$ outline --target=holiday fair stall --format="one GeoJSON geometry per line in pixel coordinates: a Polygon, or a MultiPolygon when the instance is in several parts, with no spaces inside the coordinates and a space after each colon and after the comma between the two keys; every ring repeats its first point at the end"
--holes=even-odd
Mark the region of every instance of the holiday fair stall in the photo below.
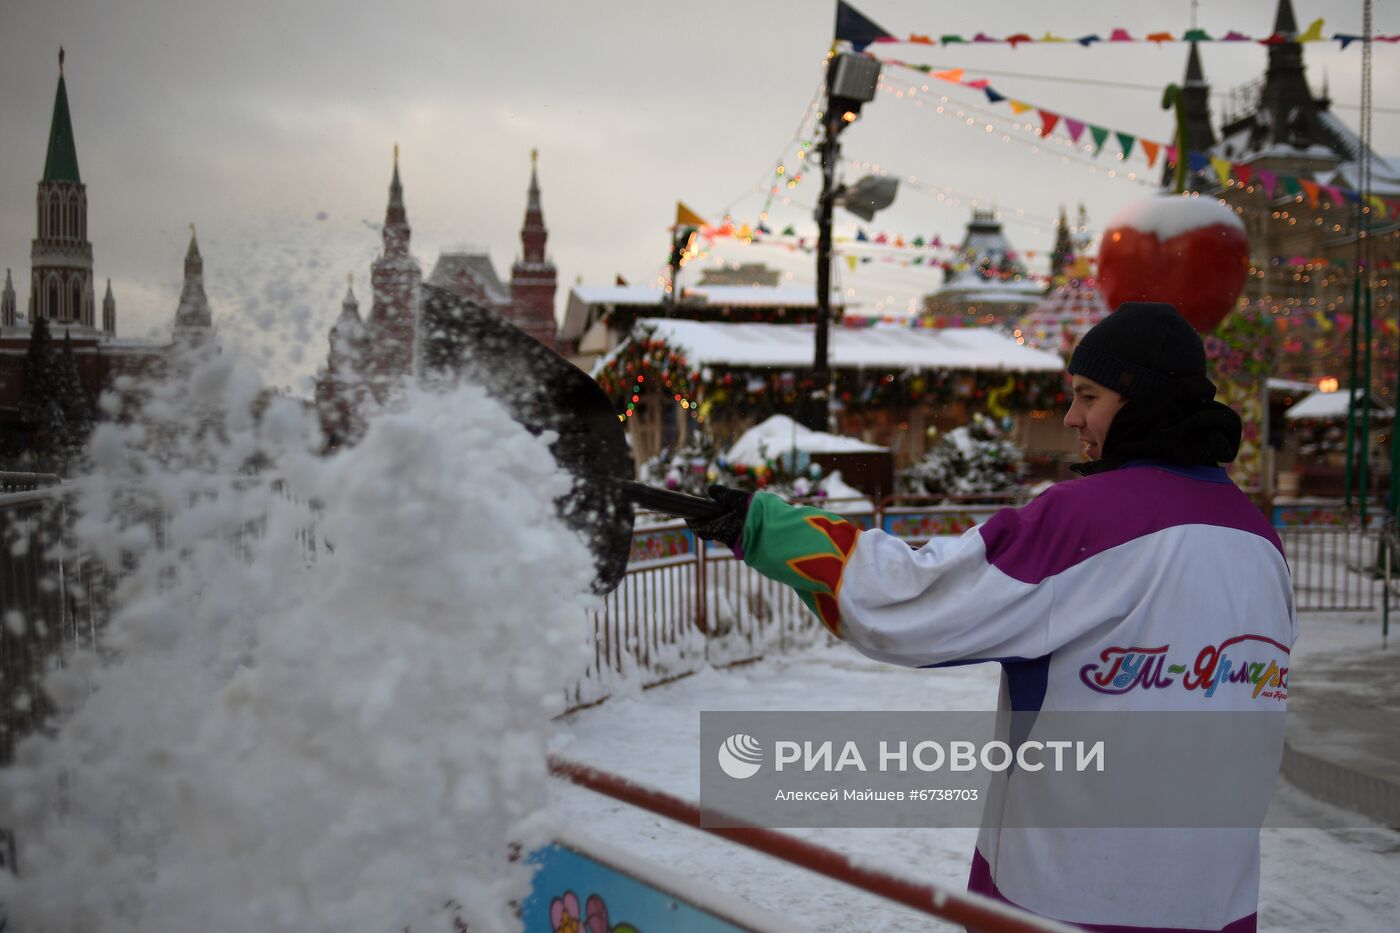
{"type": "MultiPolygon", "coordinates": [[[[833,386],[831,409],[835,432],[891,449],[897,469],[921,457],[930,429],[947,430],[968,422],[978,412],[1019,422],[1038,416],[1044,419],[1067,404],[1063,362],[1057,355],[1020,346],[1015,340],[988,328],[931,329],[879,324],[862,328],[838,327],[831,330],[829,355],[833,386]]],[[[618,408],[618,417],[628,423],[634,459],[639,464],[683,440],[688,432],[700,429],[725,444],[773,414],[797,415],[813,390],[814,327],[801,324],[729,323],[668,319],[641,319],[628,338],[595,367],[593,375],[618,408]]]]}

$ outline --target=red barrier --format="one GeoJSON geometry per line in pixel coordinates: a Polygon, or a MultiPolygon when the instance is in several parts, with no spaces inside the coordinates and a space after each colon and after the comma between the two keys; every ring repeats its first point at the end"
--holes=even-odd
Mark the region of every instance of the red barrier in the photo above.
{"type": "Polygon", "coordinates": [[[586,788],[775,857],[947,921],[988,933],[1080,933],[1076,927],[1038,917],[977,895],[918,884],[880,871],[854,864],[847,856],[804,840],[769,829],[757,827],[731,828],[702,827],[700,808],[693,803],[597,769],[553,755],[548,758],[552,774],[586,788]]]}

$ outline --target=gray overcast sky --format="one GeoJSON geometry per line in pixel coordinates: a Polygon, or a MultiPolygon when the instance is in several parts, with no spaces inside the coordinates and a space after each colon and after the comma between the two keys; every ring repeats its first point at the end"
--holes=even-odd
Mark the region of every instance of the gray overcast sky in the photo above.
{"type": "MultiPolygon", "coordinates": [[[[678,197],[712,222],[729,209],[737,222],[756,222],[777,158],[796,166],[794,136],[820,80],[820,62],[831,40],[834,2],[723,0],[691,5],[650,2],[403,2],[394,5],[290,0],[231,3],[200,0],[0,0],[0,265],[14,270],[20,303],[27,302],[35,185],[41,174],[62,44],[81,173],[86,186],[99,297],[111,278],[122,336],[167,335],[178,297],[189,223],[197,224],[214,318],[229,343],[258,350],[269,379],[294,386],[320,364],[349,272],[364,310],[396,141],[416,254],[428,273],[440,250],[472,245],[489,250],[503,279],[518,250],[531,147],[538,147],[549,250],[560,272],[559,313],[572,283],[655,282],[678,197]]],[[[920,78],[955,104],[973,104],[974,126],[892,93],[881,95],[843,137],[844,156],[914,180],[870,229],[960,239],[974,197],[1001,209],[1010,240],[1021,250],[1049,250],[1058,206],[1084,201],[1093,228],[1150,190],[1120,176],[1129,170],[1155,178],[1139,156],[1121,164],[1105,153],[1091,167],[1010,128],[1011,111],[970,90],[920,78]]],[[[882,47],[885,55],[986,75],[1000,92],[1089,122],[1163,141],[1171,134],[1157,91],[1045,80],[1045,76],[1161,86],[1183,74],[1187,48],[1180,45],[882,47]]],[[[856,6],[894,34],[1088,33],[1182,31],[1190,25],[1190,0],[1051,3],[1011,0],[966,4],[862,0],[856,6]]],[[[941,281],[930,269],[874,262],[838,276],[864,309],[902,311],[941,281]]],[[[1306,45],[1305,61],[1315,88],[1327,77],[1339,114],[1357,126],[1361,48],[1306,45]]],[[[1202,2],[1198,24],[1215,35],[1233,29],[1262,37],[1272,26],[1277,0],[1202,2]]],[[[1253,44],[1202,46],[1206,76],[1221,93],[1262,74],[1267,51],[1253,44]]],[[[794,285],[813,281],[813,258],[774,247],[732,245],[716,250],[724,261],[766,261],[791,273],[794,285]]],[[[1326,15],[1325,34],[1360,31],[1362,3],[1294,0],[1299,24],[1326,15]]],[[[774,206],[769,226],[811,233],[814,172],[774,206]]],[[[1378,44],[1374,54],[1375,105],[1400,108],[1400,45],[1378,44]]],[[[1373,123],[1377,151],[1400,155],[1400,119],[1381,111],[1373,123]]],[[[1374,16],[1377,33],[1400,33],[1400,4],[1379,2],[1374,16]]],[[[912,72],[887,68],[892,88],[915,81],[912,72]]],[[[855,219],[838,211],[838,236],[853,233],[855,219]]]]}

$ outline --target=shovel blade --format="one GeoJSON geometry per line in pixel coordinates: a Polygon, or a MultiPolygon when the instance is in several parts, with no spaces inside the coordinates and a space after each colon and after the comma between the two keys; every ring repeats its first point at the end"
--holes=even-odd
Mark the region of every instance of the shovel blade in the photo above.
{"type": "Polygon", "coordinates": [[[562,521],[582,537],[593,554],[596,571],[593,591],[601,595],[614,589],[625,574],[632,536],[634,506],[622,483],[632,477],[633,467],[624,429],[609,398],[588,374],[482,305],[435,286],[422,285],[418,356],[425,385],[449,384],[462,378],[479,384],[531,433],[554,432],[558,438],[550,445],[557,462],[575,478],[570,492],[554,502],[562,521]]]}

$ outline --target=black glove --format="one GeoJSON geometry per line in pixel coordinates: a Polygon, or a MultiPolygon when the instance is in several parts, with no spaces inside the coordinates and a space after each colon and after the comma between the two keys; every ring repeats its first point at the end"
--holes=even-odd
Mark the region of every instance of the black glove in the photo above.
{"type": "Polygon", "coordinates": [[[727,508],[723,514],[707,519],[686,519],[687,526],[701,539],[719,542],[736,551],[743,531],[752,494],[712,483],[707,490],[708,497],[727,508]]]}

